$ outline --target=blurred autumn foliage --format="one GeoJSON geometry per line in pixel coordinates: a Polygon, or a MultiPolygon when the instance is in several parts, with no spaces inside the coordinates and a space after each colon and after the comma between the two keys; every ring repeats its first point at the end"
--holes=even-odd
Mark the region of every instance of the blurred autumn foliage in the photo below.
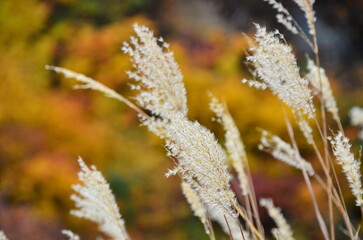
{"type": "MultiPolygon", "coordinates": [[[[131,68],[130,59],[119,50],[123,42],[132,34],[132,24],[136,22],[149,26],[156,31],[160,29],[171,46],[183,72],[187,90],[191,118],[199,121],[214,131],[223,142],[223,132],[219,125],[211,121],[212,114],[208,107],[208,91],[225,100],[237,123],[246,144],[258,196],[272,197],[283,208],[297,233],[305,236],[304,230],[314,228],[312,211],[306,211],[310,206],[310,200],[300,176],[294,169],[274,161],[267,155],[258,153],[256,146],[260,136],[256,128],[261,127],[286,137],[285,123],[279,102],[267,92],[259,92],[242,84],[240,80],[248,74],[243,63],[249,39],[238,32],[231,31],[227,33],[217,25],[200,31],[200,25],[192,27],[188,18],[178,17],[172,18],[175,8],[165,11],[168,6],[177,5],[179,1],[113,0],[102,1],[92,0],[2,0],[0,4],[0,171],[0,227],[12,240],[23,239],[66,239],[60,233],[61,229],[68,228],[76,230],[86,239],[93,239],[97,232],[95,226],[76,219],[68,214],[73,205],[69,199],[72,184],[76,183],[78,167],[76,159],[79,154],[88,163],[95,164],[107,178],[117,198],[132,239],[207,239],[199,220],[192,215],[181,193],[178,178],[165,179],[164,173],[172,166],[172,162],[166,158],[162,143],[140,126],[135,112],[120,103],[106,98],[100,93],[88,91],[72,91],[73,81],[64,79],[43,69],[46,64],[58,65],[88,75],[132,99],[133,93],[129,90],[127,77],[124,71],[131,68]],[[152,13],[157,8],[158,18],[152,13]],[[169,35],[167,29],[176,29],[169,35]],[[159,8],[152,5],[161,2],[159,8]]],[[[339,86],[333,83],[342,111],[342,118],[347,124],[346,112],[353,103],[363,102],[363,97],[356,92],[346,96],[338,92],[339,86]]],[[[304,155],[309,159],[310,151],[302,140],[304,155]]],[[[348,133],[354,138],[356,131],[353,127],[348,133]]]]}

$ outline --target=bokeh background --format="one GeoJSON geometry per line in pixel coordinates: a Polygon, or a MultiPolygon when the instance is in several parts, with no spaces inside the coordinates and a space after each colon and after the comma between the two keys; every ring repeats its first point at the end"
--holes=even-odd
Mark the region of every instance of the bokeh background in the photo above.
{"type": "MultiPolygon", "coordinates": [[[[210,128],[223,144],[223,130],[217,123],[211,121],[212,114],[208,107],[208,91],[225,100],[242,134],[251,165],[256,192],[259,197],[271,197],[280,206],[292,226],[297,239],[320,239],[309,195],[298,171],[275,161],[268,155],[258,151],[256,146],[259,139],[258,126],[288,139],[279,102],[267,92],[259,92],[242,84],[240,80],[249,76],[243,63],[248,43],[247,37],[242,32],[252,36],[255,22],[265,25],[271,30],[279,27],[293,47],[303,72],[307,48],[302,41],[275,23],[275,11],[263,1],[247,0],[68,0],[1,0],[0,6],[0,227],[11,240],[34,240],[67,239],[59,233],[61,229],[71,229],[81,235],[82,239],[94,239],[99,234],[95,225],[84,220],[77,219],[68,213],[74,207],[69,198],[72,184],[77,183],[77,157],[82,156],[87,163],[96,165],[109,181],[118,202],[129,232],[133,239],[207,239],[199,220],[193,216],[181,192],[178,178],[166,179],[164,174],[173,164],[166,157],[162,142],[140,126],[135,112],[125,106],[96,92],[71,90],[75,82],[44,70],[46,64],[62,66],[88,75],[132,99],[125,71],[131,68],[129,57],[120,52],[121,43],[128,40],[135,22],[149,26],[170,43],[183,72],[189,101],[190,117],[210,128]]],[[[315,4],[322,62],[332,82],[344,126],[356,149],[363,143],[356,139],[357,129],[349,126],[348,110],[354,105],[363,106],[363,2],[359,0],[317,0],[315,4]]],[[[347,201],[353,221],[359,223],[360,216],[343,178],[347,201]]],[[[303,14],[292,1],[286,1],[286,5],[300,22],[304,22],[303,14]]],[[[315,163],[314,155],[299,134],[303,156],[315,163]]],[[[273,225],[264,211],[260,211],[268,232],[273,225]]],[[[315,187],[322,204],[325,200],[320,188],[315,187]]],[[[216,226],[218,237],[224,239],[221,230],[216,226]]],[[[232,186],[237,188],[237,183],[232,181],[232,186]]]]}

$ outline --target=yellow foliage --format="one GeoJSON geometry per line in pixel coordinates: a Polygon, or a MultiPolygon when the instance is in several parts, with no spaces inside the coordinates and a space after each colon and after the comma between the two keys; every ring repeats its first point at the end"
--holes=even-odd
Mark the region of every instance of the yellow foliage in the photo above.
{"type": "MultiPolygon", "coordinates": [[[[88,22],[66,20],[50,24],[51,6],[49,1],[26,0],[22,1],[0,1],[0,65],[2,69],[0,73],[0,198],[6,198],[9,204],[29,203],[35,212],[50,217],[64,219],[71,207],[69,199],[70,185],[76,182],[77,165],[75,160],[80,154],[87,163],[94,164],[108,177],[115,175],[116,196],[120,198],[121,209],[136,237],[143,229],[156,239],[160,238],[160,232],[168,232],[164,239],[187,239],[189,235],[181,228],[168,229],[173,223],[185,221],[189,214],[179,189],[179,179],[165,179],[164,173],[174,165],[166,156],[161,141],[140,127],[136,114],[124,105],[95,92],[71,91],[74,81],[57,77],[52,73],[44,70],[45,64],[55,64],[88,75],[132,99],[133,94],[127,86],[128,79],[124,71],[131,69],[129,57],[121,53],[120,48],[133,32],[132,24],[136,22],[156,30],[155,23],[141,15],[130,17],[108,24],[96,26],[88,22]]],[[[277,135],[286,132],[281,104],[270,94],[253,89],[241,83],[241,79],[248,76],[242,67],[249,39],[239,34],[227,35],[214,29],[189,42],[170,38],[169,42],[183,73],[187,91],[190,118],[197,120],[214,131],[223,143],[223,128],[211,121],[213,115],[209,108],[208,91],[226,102],[245,142],[253,171],[260,172],[266,171],[258,163],[260,157],[255,148],[261,136],[256,128],[265,128],[277,135]]],[[[78,1],[70,0],[58,0],[54,3],[72,7],[78,1]]],[[[277,176],[282,172],[274,169],[271,174],[277,176]]],[[[301,192],[301,198],[305,198],[305,193],[301,192]]]]}

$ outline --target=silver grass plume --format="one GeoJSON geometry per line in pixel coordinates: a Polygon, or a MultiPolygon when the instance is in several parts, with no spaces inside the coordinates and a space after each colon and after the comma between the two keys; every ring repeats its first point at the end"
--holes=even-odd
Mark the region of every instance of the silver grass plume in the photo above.
{"type": "Polygon", "coordinates": [[[191,207],[191,208],[194,213],[194,215],[198,217],[201,221],[205,229],[206,234],[210,234],[210,228],[206,212],[202,202],[201,202],[199,197],[196,191],[187,183],[183,181],[181,185],[183,193],[191,207]]]}
{"type": "Polygon", "coordinates": [[[8,238],[6,236],[3,231],[0,231],[0,240],[8,240],[8,238]]]}
{"type": "Polygon", "coordinates": [[[309,144],[313,144],[314,143],[313,134],[312,136],[313,131],[309,123],[305,118],[300,112],[295,112],[294,110],[294,115],[298,124],[298,125],[306,140],[309,144]]]}
{"type": "Polygon", "coordinates": [[[313,93],[316,95],[320,93],[322,93],[325,106],[325,107],[329,113],[330,112],[334,118],[335,119],[339,121],[338,109],[337,106],[336,101],[333,95],[328,78],[323,68],[320,68],[320,72],[319,74],[319,69],[311,59],[308,59],[307,66],[309,73],[305,76],[306,78],[310,83],[314,89],[313,93]],[[321,78],[321,83],[320,81],[321,78]]]}
{"type": "Polygon", "coordinates": [[[247,164],[247,157],[244,145],[241,139],[239,131],[235,123],[226,106],[221,103],[218,99],[212,96],[210,104],[210,109],[215,113],[216,117],[216,121],[220,123],[224,127],[225,133],[225,145],[228,153],[232,161],[233,166],[236,171],[237,172],[241,190],[243,195],[248,195],[249,190],[248,178],[246,172],[247,164]]]}
{"type": "Polygon", "coordinates": [[[315,28],[315,23],[316,19],[314,10],[313,9],[313,5],[315,1],[316,0],[293,0],[305,14],[306,21],[309,28],[309,33],[312,35],[316,35],[315,28]]]}
{"type": "Polygon", "coordinates": [[[350,119],[350,123],[354,126],[358,126],[362,128],[361,129],[358,136],[361,139],[363,139],[363,108],[361,108],[356,106],[352,108],[351,109],[349,112],[350,119]]]}
{"type": "Polygon", "coordinates": [[[250,86],[248,87],[253,87],[260,90],[264,90],[267,89],[268,86],[264,83],[260,81],[254,80],[250,80],[244,79],[243,78],[242,83],[246,83],[250,86]]]}
{"type": "Polygon", "coordinates": [[[211,207],[207,207],[208,213],[209,218],[214,221],[218,223],[226,234],[231,235],[231,239],[240,240],[248,240],[252,239],[250,236],[249,232],[243,230],[241,226],[240,225],[239,220],[228,215],[226,215],[222,212],[215,208],[211,207]]]}
{"type": "Polygon", "coordinates": [[[183,82],[183,78],[178,65],[175,61],[172,52],[164,50],[169,47],[162,39],[154,37],[152,32],[147,27],[134,25],[135,32],[137,37],[131,37],[131,44],[124,42],[123,51],[131,56],[135,71],[128,73],[129,77],[136,81],[135,89],[140,91],[136,99],[141,106],[150,111],[152,115],[151,119],[141,119],[147,128],[166,140],[166,147],[169,151],[168,155],[177,161],[177,167],[173,170],[169,171],[168,176],[174,174],[180,173],[181,177],[196,191],[201,200],[205,204],[210,204],[219,207],[229,214],[236,216],[236,212],[233,208],[235,197],[229,186],[230,175],[225,164],[225,154],[223,150],[216,140],[211,132],[196,122],[189,121],[187,118],[187,104],[186,91],[183,82]],[[159,47],[158,41],[163,46],[159,47]]]}
{"type": "Polygon", "coordinates": [[[343,171],[349,183],[352,193],[356,199],[356,205],[359,206],[363,204],[363,193],[362,186],[360,168],[361,164],[359,160],[355,160],[354,155],[350,151],[351,146],[349,143],[349,139],[343,136],[342,132],[338,132],[335,136],[328,138],[332,146],[333,152],[338,164],[342,166],[343,171]]]}
{"type": "Polygon", "coordinates": [[[134,28],[136,35],[130,38],[130,43],[124,42],[122,49],[124,53],[129,54],[135,70],[127,72],[129,78],[135,80],[137,84],[131,87],[140,92],[136,97],[137,103],[142,107],[150,111],[153,118],[141,118],[142,122],[153,132],[160,136],[164,136],[163,126],[169,122],[171,117],[177,113],[186,115],[188,110],[187,105],[186,90],[183,82],[183,78],[178,65],[174,59],[173,52],[168,50],[169,44],[165,43],[163,39],[154,37],[153,32],[146,27],[135,24],[134,28]]]}
{"type": "Polygon", "coordinates": [[[262,136],[260,140],[259,149],[270,153],[274,158],[294,167],[301,170],[305,169],[310,176],[314,176],[314,171],[311,164],[301,157],[298,152],[295,151],[290,144],[287,143],[277,136],[270,133],[264,130],[262,132],[262,136]]]}
{"type": "Polygon", "coordinates": [[[278,13],[276,16],[277,21],[286,27],[286,29],[287,29],[294,34],[298,34],[299,32],[295,25],[296,25],[296,23],[289,12],[281,3],[276,1],[277,0],[263,0],[266,2],[270,4],[278,13]]]}
{"type": "Polygon", "coordinates": [[[192,188],[196,190],[202,202],[217,208],[230,215],[236,217],[237,215],[234,209],[235,201],[235,196],[230,187],[229,182],[231,178],[225,163],[226,156],[224,151],[215,138],[212,132],[202,126],[197,122],[190,121],[181,114],[176,114],[167,126],[166,147],[168,150],[168,155],[172,158],[177,159],[177,166],[174,170],[170,170],[167,176],[173,175],[180,173],[183,180],[190,184],[192,188]]]}
{"type": "Polygon", "coordinates": [[[88,167],[80,157],[78,160],[81,170],[78,174],[81,184],[71,186],[76,193],[71,196],[71,198],[75,203],[76,209],[71,211],[71,214],[80,218],[85,218],[98,224],[101,232],[102,231],[114,240],[128,240],[129,238],[125,226],[124,221],[121,217],[115,198],[110,189],[109,185],[105,179],[95,166],[88,167]]]}
{"type": "MultiPolygon", "coordinates": [[[[268,33],[264,27],[260,27],[260,25],[256,24],[257,31],[256,34],[256,38],[257,46],[250,48],[252,55],[247,57],[248,62],[252,64],[255,70],[256,74],[266,86],[286,104],[296,111],[299,111],[311,119],[314,115],[315,109],[312,102],[312,96],[311,91],[308,86],[308,81],[300,76],[295,57],[292,53],[292,49],[288,44],[283,43],[284,39],[282,35],[277,30],[268,33]]],[[[249,81],[244,79],[243,82],[247,82],[249,81]]]]}
{"type": "Polygon", "coordinates": [[[264,199],[260,199],[260,206],[265,207],[270,217],[273,219],[277,226],[277,228],[272,229],[273,234],[278,236],[278,239],[285,240],[292,240],[294,239],[292,233],[291,228],[282,214],[280,208],[274,206],[273,202],[271,199],[267,199],[263,198],[264,199]]]}
{"type": "Polygon", "coordinates": [[[80,237],[76,234],[69,230],[62,230],[62,234],[66,235],[68,238],[68,240],[80,240],[80,237]]]}

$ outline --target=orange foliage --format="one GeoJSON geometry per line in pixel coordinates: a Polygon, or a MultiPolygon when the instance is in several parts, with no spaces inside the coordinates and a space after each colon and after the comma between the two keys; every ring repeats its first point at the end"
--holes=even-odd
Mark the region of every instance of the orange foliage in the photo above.
{"type": "MultiPolygon", "coordinates": [[[[0,201],[6,208],[19,210],[10,210],[1,215],[0,223],[11,239],[29,239],[27,230],[16,234],[17,229],[10,226],[11,217],[5,215],[19,214],[24,218],[39,216],[50,221],[54,228],[70,226],[71,218],[68,213],[72,206],[69,200],[70,185],[76,183],[77,156],[81,155],[86,162],[96,164],[110,181],[131,234],[136,239],[201,239],[206,238],[201,225],[193,218],[181,194],[178,179],[166,179],[163,174],[173,165],[165,156],[165,152],[160,141],[140,127],[136,114],[125,106],[94,92],[72,92],[73,81],[62,79],[43,69],[46,64],[54,64],[77,71],[94,78],[128,97],[134,94],[128,89],[125,71],[131,68],[129,58],[121,53],[120,48],[132,33],[132,23],[137,22],[157,29],[156,24],[144,16],[125,17],[111,23],[95,26],[90,23],[68,19],[56,20],[57,7],[77,6],[77,1],[69,0],[46,1],[32,0],[19,1],[0,1],[0,63],[2,67],[0,77],[0,201]],[[27,207],[19,207],[22,203],[27,207]]],[[[241,67],[248,43],[247,38],[239,34],[227,35],[217,30],[211,30],[202,37],[193,36],[186,41],[170,38],[171,48],[180,64],[186,85],[191,118],[196,119],[214,131],[223,143],[223,133],[221,127],[211,121],[212,114],[208,107],[209,102],[208,91],[225,100],[244,138],[253,172],[258,173],[257,193],[275,192],[285,182],[291,181],[294,171],[274,162],[270,168],[266,167],[265,155],[259,155],[255,147],[260,137],[257,127],[265,128],[278,135],[286,132],[281,106],[271,94],[258,92],[241,83],[241,79],[247,74],[241,67]],[[273,178],[277,180],[274,184],[261,186],[258,181],[273,178]]],[[[294,189],[297,207],[306,197],[305,190],[294,189]]],[[[47,236],[35,235],[34,239],[52,239],[47,236]]],[[[31,227],[41,229],[42,223],[35,222],[31,227]]],[[[21,221],[16,223],[26,230],[27,223],[21,221]]],[[[308,222],[312,216],[304,216],[308,222]]],[[[289,211],[295,209],[287,204],[289,211]]],[[[299,213],[304,214],[304,208],[299,213]]]]}

